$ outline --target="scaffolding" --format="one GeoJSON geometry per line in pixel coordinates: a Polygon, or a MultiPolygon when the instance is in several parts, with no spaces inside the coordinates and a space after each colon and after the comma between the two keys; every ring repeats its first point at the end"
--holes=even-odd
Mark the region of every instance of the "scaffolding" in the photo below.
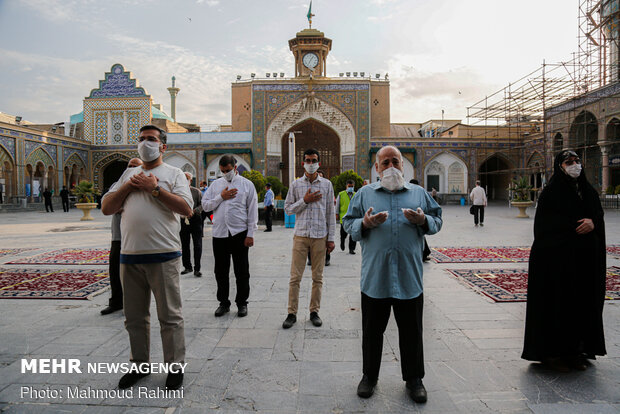
{"type": "MultiPolygon", "coordinates": [[[[511,173],[518,176],[531,171],[522,153],[514,153],[542,138],[542,153],[546,155],[555,153],[553,138],[548,132],[550,117],[561,113],[573,111],[570,115],[563,118],[571,129],[569,141],[562,144],[581,150],[583,157],[592,156],[590,149],[597,145],[585,136],[591,120],[584,116],[580,120],[578,112],[588,103],[608,98],[619,93],[620,70],[619,66],[620,56],[620,0],[579,0],[578,35],[578,49],[568,61],[556,63],[543,62],[540,67],[467,108],[467,123],[472,128],[467,137],[481,142],[479,151],[483,158],[498,151],[491,138],[503,137],[514,159],[520,159],[521,164],[514,168],[492,169],[492,173],[511,173]],[[581,127],[574,122],[584,122],[581,127]],[[581,138],[575,131],[583,133],[581,138]]],[[[554,117],[552,129],[558,130],[560,117],[554,117]]],[[[483,170],[478,172],[483,177],[491,171],[483,170]]],[[[548,172],[553,167],[544,164],[543,169],[548,172]]]]}

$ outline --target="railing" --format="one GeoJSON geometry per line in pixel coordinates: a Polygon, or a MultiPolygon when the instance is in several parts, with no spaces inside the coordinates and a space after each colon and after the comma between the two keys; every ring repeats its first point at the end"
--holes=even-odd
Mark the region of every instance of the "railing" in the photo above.
{"type": "Polygon", "coordinates": [[[600,198],[602,206],[605,209],[620,209],[620,195],[601,195],[600,198]]]}

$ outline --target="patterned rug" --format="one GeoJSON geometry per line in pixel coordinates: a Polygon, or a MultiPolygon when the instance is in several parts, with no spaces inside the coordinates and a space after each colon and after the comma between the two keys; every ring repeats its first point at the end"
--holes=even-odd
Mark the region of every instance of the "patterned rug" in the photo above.
{"type": "Polygon", "coordinates": [[[108,265],[109,249],[61,249],[40,254],[27,258],[18,259],[7,263],[8,264],[48,264],[71,265],[108,265]]]}
{"type": "Polygon", "coordinates": [[[97,270],[74,270],[26,269],[14,269],[0,268],[0,299],[88,299],[104,291],[110,285],[107,271],[102,272],[97,270]]]}
{"type": "Polygon", "coordinates": [[[439,247],[431,248],[431,258],[437,263],[459,263],[482,262],[528,262],[529,258],[530,247],[516,246],[489,246],[487,247],[439,247]]]}
{"type": "Polygon", "coordinates": [[[609,245],[611,246],[607,246],[607,254],[610,255],[616,259],[619,259],[620,261],[620,245],[609,245]]]}
{"type": "Polygon", "coordinates": [[[0,258],[6,256],[11,256],[19,254],[26,251],[36,250],[33,248],[0,248],[0,258]]]}
{"type": "MultiPolygon", "coordinates": [[[[448,269],[446,270],[475,290],[480,292],[497,302],[522,302],[526,301],[527,295],[527,269],[448,269]]],[[[606,289],[606,300],[620,300],[620,267],[615,266],[607,268],[606,289]]]]}

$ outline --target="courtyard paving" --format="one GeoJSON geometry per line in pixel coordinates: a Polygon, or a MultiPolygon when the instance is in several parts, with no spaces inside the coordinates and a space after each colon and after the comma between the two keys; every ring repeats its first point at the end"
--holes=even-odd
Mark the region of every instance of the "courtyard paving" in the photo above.
{"type": "MultiPolygon", "coordinates": [[[[520,359],[526,303],[497,303],[465,286],[444,270],[450,268],[527,268],[527,263],[425,264],[424,338],[428,403],[416,404],[407,396],[401,376],[396,326],[392,317],[386,333],[381,374],[376,394],[366,401],[357,397],[355,389],[361,377],[361,323],[359,281],[361,254],[353,256],[336,249],[325,272],[321,314],[324,327],[314,328],[307,317],[310,287],[309,268],[304,276],[297,324],[290,331],[280,328],[286,313],[292,231],[279,225],[269,234],[260,226],[250,255],[251,289],[248,317],[238,318],[234,309],[222,318],[214,318],[216,302],[210,227],[206,226],[203,254],[203,278],[181,275],[188,363],[183,398],[70,398],[64,390],[59,398],[21,398],[22,386],[61,391],[69,387],[115,390],[120,374],[21,374],[21,358],[78,358],[83,362],[127,362],[130,349],[121,311],[104,317],[99,312],[107,303],[109,291],[88,300],[0,299],[0,413],[251,413],[405,413],[620,413],[620,302],[606,301],[604,315],[608,355],[597,359],[587,371],[558,374],[520,359]]],[[[36,247],[49,250],[68,247],[107,248],[110,242],[110,218],[95,210],[93,222],[79,222],[80,211],[65,213],[25,212],[0,215],[0,248],[36,247]]],[[[444,205],[444,226],[440,233],[427,239],[431,246],[531,245],[533,219],[515,219],[516,210],[500,204],[487,207],[485,227],[475,229],[467,207],[444,205]]],[[[620,244],[620,211],[606,212],[607,244],[620,244]]],[[[162,354],[155,309],[152,305],[151,361],[161,362],[162,354]]],[[[154,374],[138,384],[154,389],[164,385],[165,374],[154,374]]],[[[608,258],[608,265],[620,265],[620,260],[608,258]]],[[[35,265],[40,268],[59,268],[52,265],[35,265]]],[[[24,267],[4,264],[3,268],[24,267]]]]}

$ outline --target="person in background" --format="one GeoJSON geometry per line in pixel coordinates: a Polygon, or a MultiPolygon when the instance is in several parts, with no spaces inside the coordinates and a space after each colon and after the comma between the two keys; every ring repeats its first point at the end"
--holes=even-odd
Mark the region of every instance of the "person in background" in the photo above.
{"type": "MultiPolygon", "coordinates": [[[[123,293],[120,274],[121,234],[121,229],[122,207],[119,211],[113,214],[111,224],[111,232],[112,234],[109,258],[109,276],[111,291],[111,295],[107,307],[100,311],[101,315],[106,315],[117,311],[123,308],[123,293]]],[[[128,168],[134,168],[143,165],[141,158],[133,158],[128,163],[128,168]]],[[[62,191],[66,191],[66,187],[63,187],[61,194],[62,197],[62,191]]]]}
{"type": "Polygon", "coordinates": [[[193,213],[190,217],[181,217],[180,221],[181,225],[180,236],[182,247],[182,261],[184,269],[181,273],[182,275],[194,271],[194,276],[198,277],[202,277],[201,268],[202,242],[203,232],[203,221],[201,215],[202,211],[201,200],[201,194],[198,188],[191,186],[191,182],[193,177],[190,172],[184,172],[190,186],[190,190],[194,204],[193,213]],[[192,267],[190,247],[190,237],[193,243],[194,263],[193,269],[192,267]]]}
{"type": "Polygon", "coordinates": [[[52,193],[47,187],[42,194],[43,195],[46,212],[54,212],[52,202],[52,193]]]}
{"type": "Polygon", "coordinates": [[[472,190],[470,194],[470,198],[472,201],[474,209],[474,221],[476,228],[480,222],[480,226],[484,226],[484,210],[487,203],[487,199],[485,191],[481,186],[481,183],[478,179],[476,182],[476,187],[472,190]]]}
{"type": "Polygon", "coordinates": [[[69,202],[69,192],[66,187],[67,186],[63,186],[61,191],[60,192],[61,201],[62,201],[63,212],[69,212],[69,207],[70,209],[69,202]]]}
{"type": "Polygon", "coordinates": [[[274,194],[271,188],[272,187],[271,183],[267,183],[265,187],[266,191],[264,201],[264,209],[266,229],[265,232],[272,232],[272,216],[274,205],[274,194]]]}
{"type": "Polygon", "coordinates": [[[347,234],[342,224],[342,220],[347,211],[350,201],[355,194],[354,188],[356,183],[352,180],[347,180],[346,185],[346,189],[340,192],[337,197],[335,210],[336,212],[336,220],[338,220],[340,224],[340,247],[343,252],[345,249],[345,242],[348,235],[349,238],[348,248],[349,250],[349,254],[355,254],[356,243],[351,236],[347,234]]]}
{"type": "Polygon", "coordinates": [[[601,205],[599,195],[587,179],[578,154],[570,150],[563,150],[555,157],[554,174],[540,196],[534,222],[534,239],[529,259],[527,298],[524,344],[522,358],[531,361],[540,361],[548,367],[565,373],[571,369],[583,371],[590,365],[589,360],[606,354],[603,323],[603,310],[606,292],[606,249],[604,212],[601,205]]]}

